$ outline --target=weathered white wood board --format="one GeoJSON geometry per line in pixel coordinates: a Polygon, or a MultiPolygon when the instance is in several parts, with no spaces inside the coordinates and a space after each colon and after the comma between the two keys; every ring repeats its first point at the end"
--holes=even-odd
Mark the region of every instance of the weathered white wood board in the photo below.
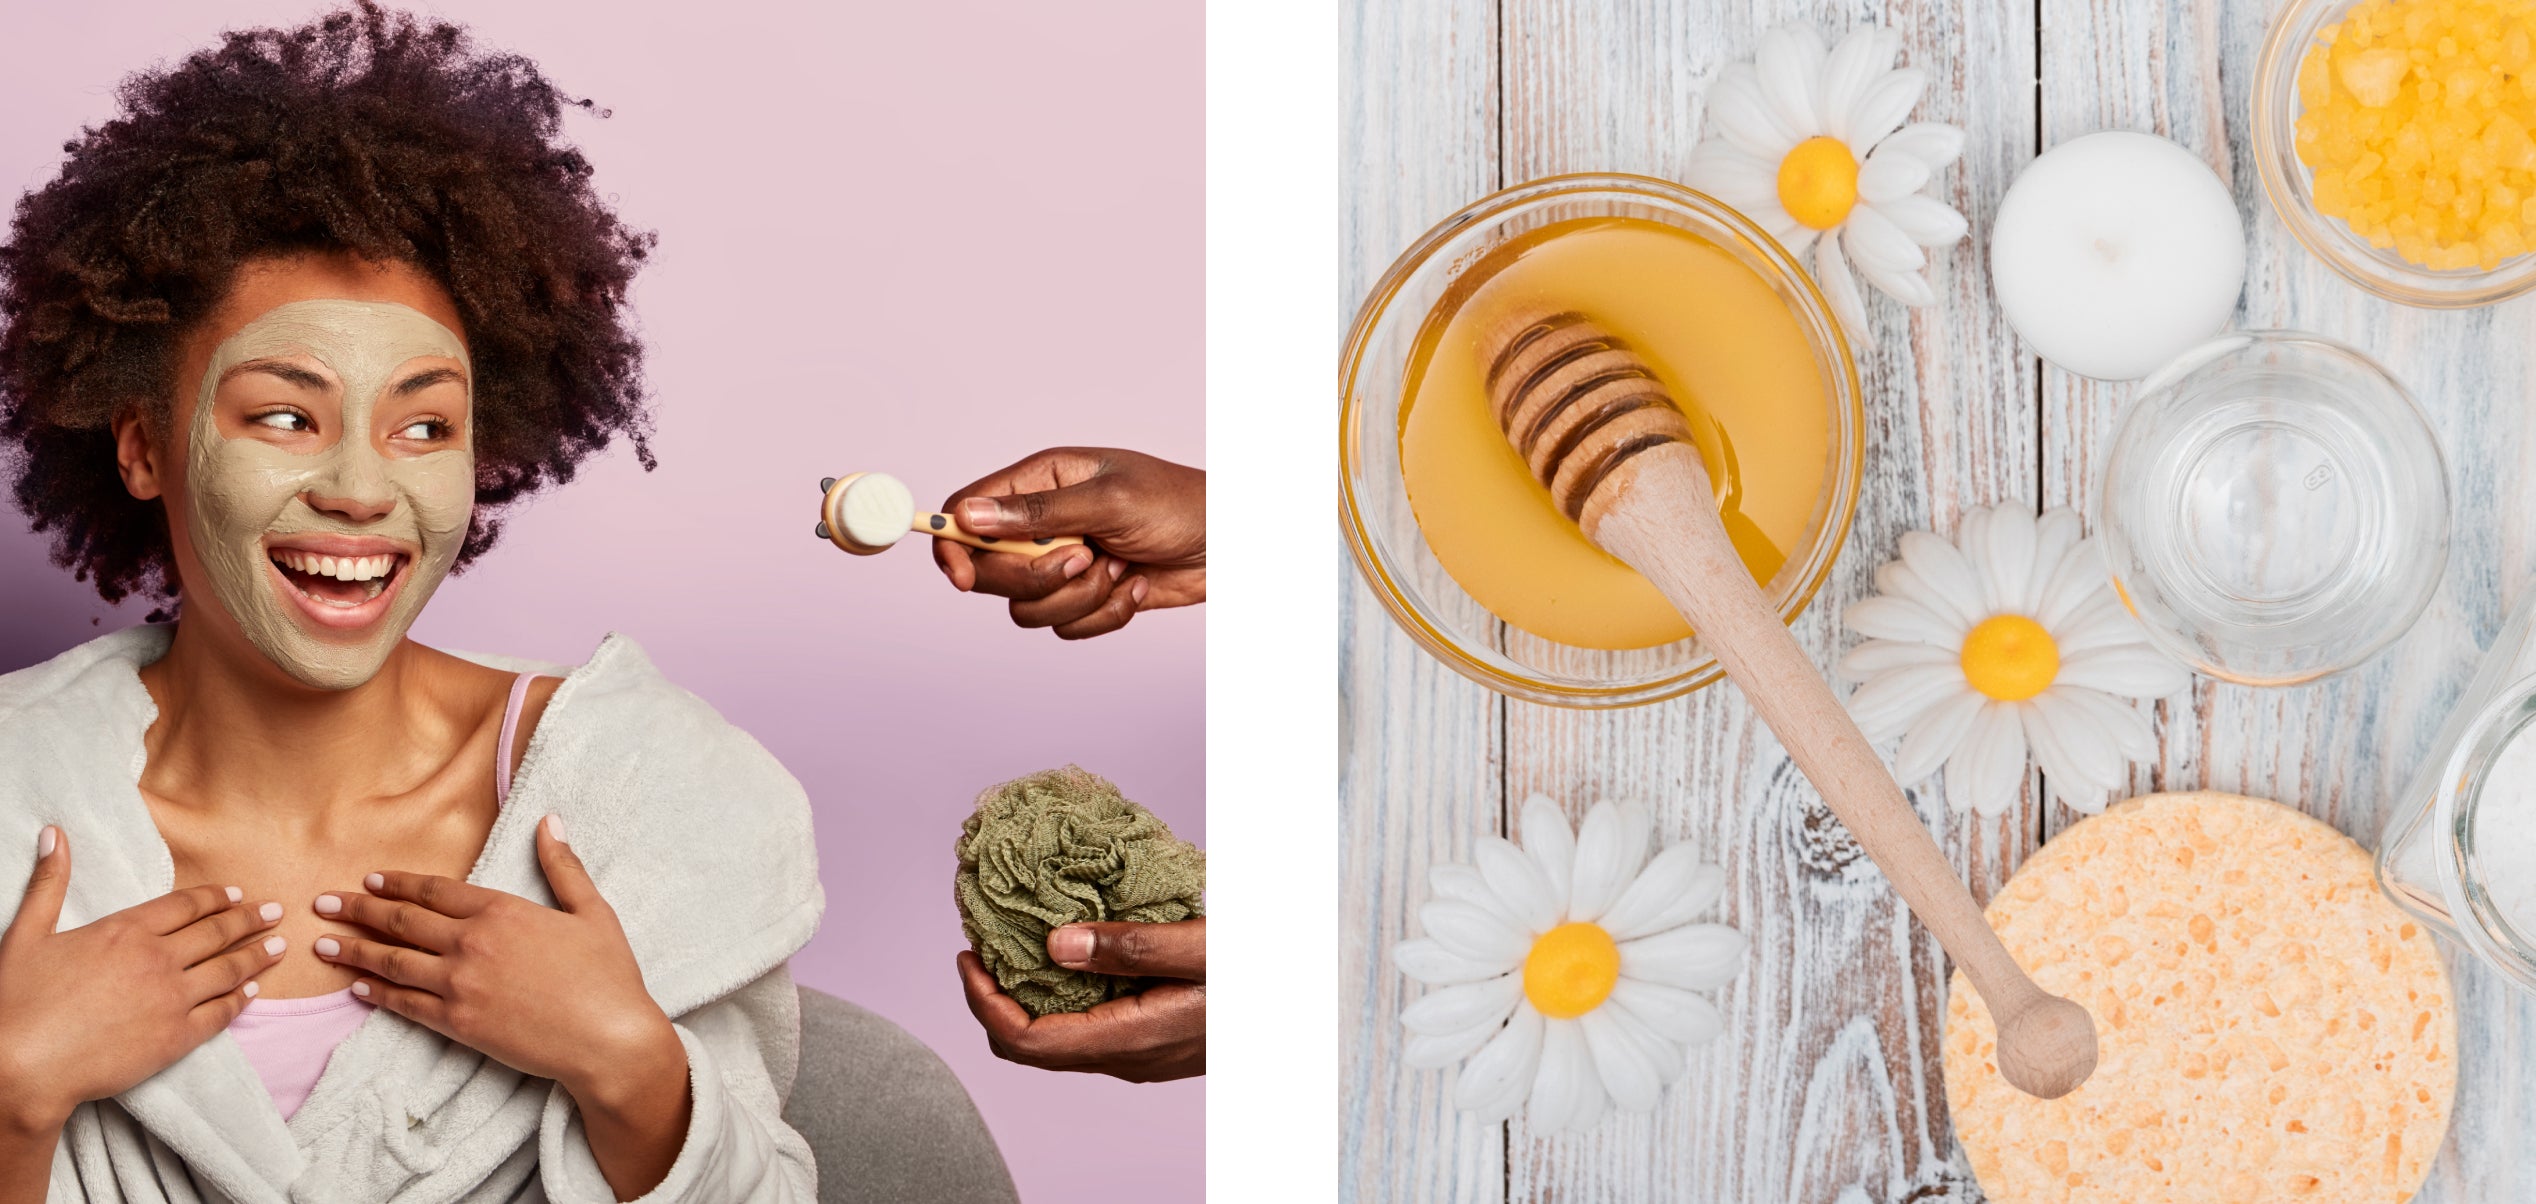
{"type": "MultiPolygon", "coordinates": [[[[1342,1200],[1937,1202],[1980,1198],[1952,1142],[1936,1060],[1944,991],[1943,956],[1901,908],[1730,687],[1624,713],[1569,712],[1500,699],[1444,670],[1397,631],[1350,569],[1340,602],[1342,1200]],[[1428,865],[1457,858],[1535,789],[1581,810],[1600,797],[1635,796],[1655,804],[1662,839],[1700,841],[1729,872],[1723,916],[1754,938],[1750,967],[1722,996],[1728,1031],[1653,1117],[1611,1121],[1588,1136],[1543,1140],[1514,1125],[1475,1126],[1449,1109],[1453,1073],[1401,1068],[1396,1013],[1411,992],[1382,954],[1413,929],[1428,865]]],[[[1837,619],[1906,529],[1952,530],[1965,508],[2008,500],[2084,506],[2097,452],[2130,388],[2089,383],[2043,365],[2005,328],[1991,299],[1982,236],[2009,180],[2043,146],[2099,128],[2153,129],[2206,156],[2233,188],[2253,235],[2245,322],[2312,329],[2371,349],[2423,397],[2457,475],[2459,533],[2444,589],[2418,629],[2385,657],[2347,679],[2300,691],[2255,691],[2202,683],[2189,700],[2159,706],[2164,759],[2134,774],[2139,789],[2222,788],[2287,800],[2370,842],[2471,660],[2536,567],[2536,466],[2527,419],[2529,301],[2463,315],[2414,312],[2368,298],[2304,255],[2270,214],[2252,174],[2247,104],[2266,11],[2219,0],[1914,0],[1824,7],[1793,0],[1353,0],[1342,14],[1342,311],[1429,225],[1491,189],[1556,172],[1617,169],[1679,179],[1702,122],[1700,95],[1723,64],[1749,57],[1762,30],[1809,19],[1834,36],[1868,19],[1893,26],[1933,80],[1918,115],[1967,126],[1971,147],[1938,189],[1971,219],[1975,237],[1938,261],[1939,307],[1921,312],[1871,299],[1878,341],[1861,356],[1870,442],[1858,519],[1837,568],[1795,631],[1825,665],[1843,644],[1837,619]]],[[[2456,1129],[2423,1203],[2536,1199],[2536,1007],[2457,958],[2466,1047],[2456,1129]]],[[[1950,814],[1932,787],[1920,805],[1983,898],[2041,841],[2076,817],[2028,798],[1996,823],[1950,814]]]]}
{"type": "MultiPolygon", "coordinates": [[[[2467,312],[2429,312],[2380,300],[2345,281],[2298,245],[2264,198],[2252,153],[2252,101],[2262,40],[2276,5],[2196,0],[2042,0],[2042,145],[2109,128],[2164,134],[2203,157],[2230,188],[2248,221],[2249,269],[2238,325],[2317,332],[2364,349],[2411,389],[2437,432],[2453,480],[2455,529],[2445,580],[2421,622],[2386,653],[2346,676],[2296,690],[2252,689],[2199,679],[2189,700],[2160,705],[2162,762],[2133,772],[2138,790],[2212,788],[2280,800],[2319,816],[2372,848],[2401,801],[2399,796],[2478,657],[2536,572],[2536,450],[2530,446],[2531,359],[2527,344],[2536,301],[2521,300],[2467,312]]],[[[2416,1204],[2536,1200],[2536,1000],[2512,991],[2469,954],[2446,947],[2461,1014],[2459,1084],[2450,1135],[2416,1204]]],[[[2098,485],[2097,459],[2134,387],[2092,382],[2046,366],[2041,399],[2046,502],[2084,506],[2098,485]]],[[[2045,820],[2053,834],[2078,817],[2056,806],[2045,820]]]]}
{"type": "MultiPolygon", "coordinates": [[[[1340,875],[1346,889],[1339,939],[1342,1194],[1365,1200],[1497,1201],[1504,1191],[1504,1126],[1476,1124],[1450,1108],[1448,1082],[1399,1067],[1397,1014],[1409,985],[1390,969],[1386,950],[1400,938],[1403,919],[1427,894],[1426,869],[1435,863],[1468,859],[1473,838],[1500,823],[1502,703],[1420,651],[1390,620],[1351,569],[1343,566],[1339,624],[1342,674],[1340,875]]],[[[1341,71],[1355,93],[1343,106],[1343,176],[1352,199],[1341,206],[1342,308],[1350,311],[1397,252],[1467,201],[1498,187],[1495,0],[1452,0],[1440,3],[1352,5],[1343,15],[1341,71]]]]}

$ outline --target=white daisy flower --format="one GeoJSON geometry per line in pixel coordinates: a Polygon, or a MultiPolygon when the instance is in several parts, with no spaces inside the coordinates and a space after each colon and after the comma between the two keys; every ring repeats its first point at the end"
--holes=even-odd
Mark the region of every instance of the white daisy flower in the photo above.
{"type": "Polygon", "coordinates": [[[1968,513],[1954,544],[1924,531],[1902,536],[1899,559],[1881,566],[1874,580],[1881,593],[1846,608],[1847,625],[1870,638],[1840,659],[1839,672],[1860,684],[1847,705],[1871,741],[1901,740],[1893,768],[1897,780],[1907,787],[1946,767],[1949,801],[1989,816],[2004,811],[2020,793],[2030,750],[2051,794],[2081,811],[2099,812],[2127,779],[2127,764],[2154,760],[2158,748],[2148,720],[2121,699],[2166,697],[2189,686],[2189,672],[2152,647],[2113,591],[2096,541],[2082,538],[2078,514],[2064,507],[2035,516],[2018,503],[1968,513]]]}
{"type": "Polygon", "coordinates": [[[1396,945],[1393,962],[1408,977],[1435,987],[1403,1010],[1406,1065],[1423,1070],[1465,1061],[1454,1094],[1455,1106],[1490,1120],[1508,1119],[1529,1100],[1529,1125],[1540,1134],[1590,1127],[1610,1109],[1641,1114],[1654,1110],[1660,1089],[1686,1073],[1689,1051],[1715,1039],[1723,1029],[1717,1006],[1693,991],[1721,986],[1740,972],[1747,942],[1732,926],[1688,922],[1714,905],[1724,886],[1723,870],[1699,861],[1692,845],[1676,844],[1649,859],[1650,817],[1635,804],[1606,802],[1593,807],[1572,835],[1558,804],[1535,794],[1520,811],[1521,849],[1499,836],[1482,837],[1472,865],[1439,865],[1429,875],[1435,896],[1418,911],[1426,936],[1396,945]]]}
{"type": "Polygon", "coordinates": [[[1934,304],[1923,248],[1949,246],[1966,236],[1967,220],[1948,204],[1921,192],[1936,172],[1960,158],[1966,137],[1960,128],[1939,123],[1902,124],[1924,91],[1926,74],[1916,67],[1891,68],[1902,43],[1898,34],[1876,26],[1860,27],[1828,52],[1812,25],[1783,26],[1763,36],[1754,63],[1728,65],[1707,92],[1707,110],[1714,135],[1694,148],[1686,182],[1751,216],[1801,261],[1812,248],[1815,280],[1855,341],[1866,338],[1865,312],[1850,264],[1875,287],[1912,307],[1934,304]]]}

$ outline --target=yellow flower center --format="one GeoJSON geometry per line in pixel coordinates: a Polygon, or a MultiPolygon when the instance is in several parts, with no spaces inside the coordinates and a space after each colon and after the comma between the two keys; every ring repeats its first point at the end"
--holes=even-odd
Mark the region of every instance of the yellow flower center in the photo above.
{"type": "Polygon", "coordinates": [[[2019,701],[2037,696],[2050,686],[2061,668],[2057,646],[2049,632],[2037,621],[2020,615],[2002,614],[1989,618],[1973,628],[1966,637],[1960,655],[1960,664],[1970,685],[1985,696],[1998,701],[2019,701]]]}
{"type": "Polygon", "coordinates": [[[1620,953],[1609,933],[1597,924],[1581,922],[1562,925],[1537,937],[1524,963],[1524,990],[1532,1005],[1545,1016],[1567,1020],[1589,1013],[1609,996],[1619,977],[1620,953]]]}
{"type": "Polygon", "coordinates": [[[1806,140],[1790,150],[1780,165],[1777,181],[1779,197],[1785,210],[1800,223],[1819,231],[1838,226],[1856,204],[1859,163],[1848,147],[1840,141],[1825,135],[1806,140]]]}

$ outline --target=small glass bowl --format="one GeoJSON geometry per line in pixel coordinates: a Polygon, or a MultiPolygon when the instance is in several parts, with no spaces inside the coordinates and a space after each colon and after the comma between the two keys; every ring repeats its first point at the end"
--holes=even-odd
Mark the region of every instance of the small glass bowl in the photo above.
{"type": "Polygon", "coordinates": [[[2254,144],[2259,177],[2273,208],[2298,243],[2364,290],[2398,303],[2431,308],[2467,308],[2489,304],[2536,288],[2536,253],[2514,256],[2490,271],[2475,269],[2433,271],[2407,260],[2391,248],[2379,249],[2357,235],[2340,219],[2324,216],[2313,204],[2312,173],[2295,153],[2295,122],[2301,110],[2296,79],[2303,56],[2315,44],[2322,27],[2343,17],[2355,0],[2294,0],[2273,19],[2258,66],[2253,104],[2254,144]]]}
{"type": "Polygon", "coordinates": [[[1799,319],[1823,378],[1830,431],[1826,485],[1800,541],[1764,592],[1784,619],[1799,614],[1826,576],[1846,534],[1857,501],[1864,446],[1863,410],[1855,369],[1837,320],[1801,265],[1754,223],[1719,201],[1662,180],[1618,173],[1543,178],[1485,197],[1444,220],[1403,253],[1370,292],[1350,331],[1340,365],[1341,519],[1357,567],[1389,613],[1420,645],[1451,668],[1502,693],[1534,702],[1584,708],[1626,707],[1677,697],[1717,680],[1721,671],[1695,637],[1637,651],[1588,650],[1541,638],[1504,623],[1468,595],[1436,559],[1419,530],[1402,476],[1399,444],[1406,372],[1423,326],[1454,280],[1505,241],[1549,224],[1595,217],[1630,217],[1686,229],[1733,255],[1771,284],[1799,319]]]}
{"type": "Polygon", "coordinates": [[[2100,471],[2096,521],[2113,587],[2156,645],[2207,675],[2247,685],[2295,685],[2347,669],[2368,659],[2407,630],[2427,605],[2444,571],[2450,527],[2448,479],[2436,438],[2409,394],[2384,370],[2352,347],[2294,332],[2242,332],[2195,347],[2147,379],[2110,441],[2100,471]]]}
{"type": "Polygon", "coordinates": [[[2527,593],[2503,624],[2405,787],[2392,803],[2375,859],[2377,880],[2389,897],[2441,934],[2462,943],[2524,990],[2536,992],[2536,908],[2529,904],[2536,873],[2523,834],[2534,821],[2526,794],[2525,743],[2536,736],[2536,617],[2536,593],[2527,593]]]}

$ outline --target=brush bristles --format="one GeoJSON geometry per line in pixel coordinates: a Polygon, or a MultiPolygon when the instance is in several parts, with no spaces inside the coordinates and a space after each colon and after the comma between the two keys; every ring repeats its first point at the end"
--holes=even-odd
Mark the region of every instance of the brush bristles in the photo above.
{"type": "Polygon", "coordinates": [[[1486,381],[1497,423],[1569,519],[1577,521],[1594,490],[1628,459],[1671,442],[1691,443],[1687,419],[1661,383],[1633,349],[1580,314],[1568,312],[1509,326],[1490,358],[1486,381]]]}

